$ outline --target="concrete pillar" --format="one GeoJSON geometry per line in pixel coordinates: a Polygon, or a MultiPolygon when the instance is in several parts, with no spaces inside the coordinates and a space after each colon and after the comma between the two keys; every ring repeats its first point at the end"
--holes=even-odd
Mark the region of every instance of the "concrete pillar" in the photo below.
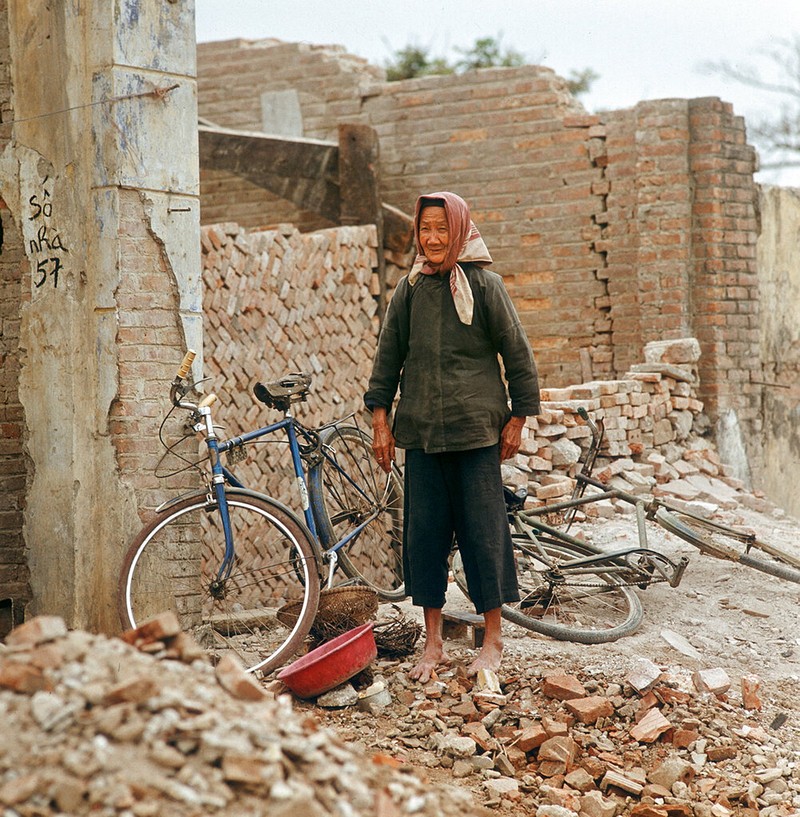
{"type": "Polygon", "coordinates": [[[23,251],[19,340],[19,398],[23,413],[23,442],[28,464],[28,486],[23,531],[28,557],[32,598],[26,614],[61,614],[70,625],[109,631],[118,629],[115,598],[117,574],[124,550],[140,522],[139,508],[152,497],[153,444],[168,379],[186,346],[202,349],[194,12],[193,0],[90,0],[80,3],[27,0],[0,5],[8,29],[13,109],[0,128],[0,193],[22,237],[23,251]]]}

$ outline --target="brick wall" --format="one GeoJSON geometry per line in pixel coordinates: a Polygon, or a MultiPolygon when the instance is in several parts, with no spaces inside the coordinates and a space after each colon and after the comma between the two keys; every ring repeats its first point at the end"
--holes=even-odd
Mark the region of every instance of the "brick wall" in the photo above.
{"type": "Polygon", "coordinates": [[[543,382],[554,385],[610,373],[609,338],[604,322],[606,287],[601,277],[605,258],[595,245],[602,233],[596,218],[604,206],[604,133],[598,117],[585,115],[568,94],[563,80],[547,69],[529,66],[516,69],[486,69],[466,76],[428,77],[386,85],[382,94],[365,101],[364,108],[381,139],[381,169],[385,201],[411,212],[418,193],[444,189],[456,191],[470,203],[474,218],[495,260],[493,268],[503,276],[534,346],[543,382]]]}
{"type": "MultiPolygon", "coordinates": [[[[201,114],[229,126],[255,127],[261,90],[296,88],[307,136],[331,138],[339,121],[358,121],[373,125],[380,137],[382,194],[386,202],[409,212],[419,192],[447,188],[464,195],[514,299],[535,350],[545,387],[623,375],[641,356],[648,341],[695,336],[703,350],[702,397],[712,418],[733,410],[752,432],[758,429],[758,367],[753,345],[758,312],[755,288],[756,196],[754,151],[747,145],[743,121],[718,99],[646,101],[630,109],[589,116],[568,93],[564,81],[548,69],[535,66],[484,70],[460,76],[426,77],[383,85],[373,69],[331,48],[237,42],[199,45],[198,64],[201,114]]],[[[213,214],[235,219],[241,204],[220,185],[215,191],[213,214]]],[[[304,214],[294,214],[285,203],[274,214],[303,226],[304,214]]],[[[260,223],[272,221],[266,202],[260,223]]]]}
{"type": "MultiPolygon", "coordinates": [[[[756,432],[760,431],[760,381],[764,380],[760,358],[758,271],[756,260],[758,189],[753,180],[756,160],[753,148],[747,144],[743,118],[734,116],[731,106],[716,99],[698,99],[689,101],[689,121],[691,133],[689,156],[693,182],[691,296],[693,328],[704,352],[699,375],[704,384],[701,394],[714,416],[726,410],[734,410],[742,424],[756,432]]],[[[750,453],[757,468],[760,446],[753,445],[750,453]]]]}
{"type": "MultiPolygon", "coordinates": [[[[156,475],[169,469],[170,462],[162,470],[157,467],[165,451],[159,440],[159,427],[169,408],[169,387],[180,362],[185,342],[179,315],[177,287],[166,258],[163,243],[148,229],[149,222],[142,199],[137,191],[121,190],[119,194],[119,236],[120,255],[127,260],[116,294],[118,321],[117,337],[119,376],[117,396],[112,404],[109,417],[109,429],[114,443],[119,471],[126,483],[134,488],[139,515],[143,519],[169,496],[165,488],[187,488],[198,483],[191,473],[180,473],[166,484],[156,475]]],[[[185,420],[185,414],[179,411],[166,428],[167,439],[174,440],[176,431],[185,420]]]]}
{"type": "MultiPolygon", "coordinates": [[[[587,115],[568,93],[565,82],[548,69],[532,66],[514,69],[489,69],[461,77],[430,77],[382,85],[380,71],[333,48],[235,41],[198,45],[199,108],[201,116],[226,127],[259,127],[261,91],[296,88],[301,104],[305,137],[335,139],[338,121],[364,122],[376,128],[381,142],[381,174],[384,200],[409,212],[420,191],[448,188],[464,195],[495,259],[494,269],[504,276],[535,346],[543,381],[557,384],[612,373],[607,287],[604,277],[605,251],[599,245],[606,196],[604,130],[599,118],[587,115]]],[[[272,212],[266,192],[261,199],[249,189],[243,202],[240,183],[215,175],[213,191],[208,185],[202,192],[203,221],[223,215],[247,226],[293,220],[301,230],[315,225],[284,202],[272,212]]]]}
{"type": "Polygon", "coordinates": [[[639,103],[634,109],[607,114],[608,142],[608,200],[607,253],[610,310],[609,317],[613,333],[614,371],[622,371],[641,356],[642,343],[652,339],[681,337],[691,332],[687,301],[689,260],[691,256],[691,181],[688,165],[688,115],[686,101],[680,100],[639,103]]]}
{"type": "MultiPolygon", "coordinates": [[[[347,54],[340,46],[322,46],[266,40],[256,41],[235,40],[198,44],[198,55],[202,54],[203,69],[198,68],[198,115],[222,127],[262,131],[261,93],[265,91],[296,90],[302,112],[303,136],[310,138],[338,141],[338,121],[362,121],[360,110],[362,97],[374,92],[375,84],[382,79],[383,72],[360,58],[347,54]]],[[[232,220],[249,229],[263,229],[291,221],[305,232],[332,226],[314,214],[299,211],[289,203],[242,179],[226,172],[201,170],[201,218],[203,225],[232,220]]]]}
{"type": "Polygon", "coordinates": [[[24,542],[22,533],[26,491],[29,483],[28,463],[24,451],[24,416],[18,393],[19,371],[20,310],[26,295],[22,289],[29,279],[23,275],[23,270],[27,267],[19,234],[8,211],[3,203],[0,207],[0,219],[2,223],[2,245],[0,249],[0,638],[11,622],[4,621],[12,608],[19,624],[23,610],[31,597],[24,542]]]}
{"type": "MultiPolygon", "coordinates": [[[[232,222],[203,228],[204,305],[207,388],[221,397],[214,421],[224,424],[228,436],[272,423],[281,417],[252,396],[255,382],[274,380],[293,370],[313,373],[313,387],[307,403],[296,405],[295,415],[310,428],[355,413],[363,429],[369,426],[361,406],[377,341],[378,324],[371,292],[375,285],[376,234],[373,227],[345,227],[304,234],[289,226],[279,231],[248,232],[232,222]]],[[[542,390],[542,413],[527,420],[520,453],[505,467],[507,483],[526,487],[534,505],[555,501],[572,492],[574,468],[588,448],[592,434],[579,415],[580,408],[605,421],[605,438],[597,470],[601,478],[618,480],[620,487],[635,493],[665,482],[675,486],[673,492],[698,490],[696,485],[681,485],[682,478],[702,473],[716,475],[725,472],[711,444],[697,439],[704,426],[702,402],[698,398],[700,346],[695,338],[651,342],[624,377],[542,390]]],[[[247,446],[248,459],[234,468],[244,484],[277,497],[291,507],[299,508],[286,446],[275,442],[247,446]]]]}
{"type": "MultiPolygon", "coordinates": [[[[381,172],[384,200],[409,212],[420,191],[447,188],[461,193],[469,202],[533,342],[545,385],[623,374],[649,340],[696,334],[704,345],[706,395],[715,411],[716,347],[693,326],[694,284],[696,261],[715,234],[706,228],[707,193],[734,211],[753,198],[753,151],[746,145],[742,122],[719,100],[664,100],[640,103],[630,110],[588,116],[568,93],[564,81],[548,69],[536,66],[484,70],[460,76],[426,77],[382,85],[380,71],[336,49],[283,43],[234,41],[198,46],[199,103],[202,116],[230,127],[258,127],[262,90],[296,89],[306,137],[334,138],[338,121],[365,121],[377,130],[381,144],[381,172]],[[730,169],[709,188],[706,159],[730,169]]],[[[292,219],[303,229],[304,214],[293,214],[286,202],[255,222],[251,203],[231,194],[226,217],[249,224],[292,219]]],[[[211,205],[204,192],[204,206],[216,217],[226,211],[225,183],[219,182],[211,205]]],[[[756,231],[741,230],[745,244],[733,252],[754,251],[756,231]]]]}

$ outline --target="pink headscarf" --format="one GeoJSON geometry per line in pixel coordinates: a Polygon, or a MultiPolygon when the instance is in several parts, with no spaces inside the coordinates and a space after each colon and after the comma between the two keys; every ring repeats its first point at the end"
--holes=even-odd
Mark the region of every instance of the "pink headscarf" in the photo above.
{"type": "Polygon", "coordinates": [[[459,262],[470,262],[482,267],[492,263],[492,259],[477,229],[470,218],[469,206],[462,198],[452,192],[438,192],[420,196],[415,204],[414,230],[418,253],[409,275],[409,285],[413,287],[420,274],[428,275],[450,271],[450,287],[456,309],[462,324],[471,325],[473,316],[474,302],[471,289],[459,262]],[[450,236],[450,240],[444,260],[441,264],[432,265],[424,255],[419,237],[419,222],[422,209],[427,206],[440,206],[443,203],[450,236]]]}

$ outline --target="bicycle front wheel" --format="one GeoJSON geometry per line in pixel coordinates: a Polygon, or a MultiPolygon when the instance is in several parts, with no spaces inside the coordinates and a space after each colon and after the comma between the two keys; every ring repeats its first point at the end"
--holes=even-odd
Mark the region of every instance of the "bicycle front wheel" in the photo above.
{"type": "MultiPolygon", "coordinates": [[[[622,584],[607,570],[614,570],[614,565],[609,563],[604,571],[602,565],[571,570],[567,564],[572,560],[582,558],[590,554],[567,543],[538,539],[541,552],[527,536],[513,536],[514,552],[521,600],[501,607],[503,617],[520,626],[555,639],[590,644],[610,642],[634,633],[644,616],[641,602],[631,587],[622,584]]],[[[454,578],[464,593],[468,595],[464,574],[457,553],[453,561],[454,578]]]]}
{"type": "Polygon", "coordinates": [[[739,563],[784,580],[800,583],[800,570],[797,566],[797,558],[767,543],[760,542],[752,534],[711,521],[702,519],[674,508],[666,509],[662,507],[656,511],[655,519],[662,527],[686,541],[704,553],[722,559],[739,563]],[[754,556],[753,550],[758,551],[754,556]]]}
{"type": "Polygon", "coordinates": [[[272,499],[228,489],[227,498],[236,553],[230,565],[221,570],[226,545],[217,503],[209,503],[205,494],[188,497],[167,508],[142,530],[126,554],[119,582],[118,603],[122,626],[135,628],[148,619],[165,612],[175,612],[184,631],[188,632],[217,659],[225,652],[234,652],[249,671],[269,672],[285,663],[299,648],[315,617],[320,591],[317,562],[309,533],[287,509],[272,499]]]}
{"type": "Polygon", "coordinates": [[[324,459],[309,472],[309,493],[320,539],[326,548],[331,548],[348,536],[353,537],[337,551],[341,566],[347,576],[374,589],[382,599],[389,601],[399,600],[405,597],[402,560],[403,496],[402,476],[397,466],[387,475],[376,463],[371,446],[371,438],[358,428],[346,426],[331,426],[320,434],[324,459]]]}

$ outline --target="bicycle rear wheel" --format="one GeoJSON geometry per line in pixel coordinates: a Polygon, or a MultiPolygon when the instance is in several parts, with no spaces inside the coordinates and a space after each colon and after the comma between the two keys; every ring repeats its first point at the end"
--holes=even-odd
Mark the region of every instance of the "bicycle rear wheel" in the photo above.
{"type": "MultiPolygon", "coordinates": [[[[644,616],[641,602],[631,587],[623,585],[600,565],[594,568],[586,567],[573,572],[563,563],[588,556],[587,552],[568,543],[538,539],[544,554],[539,553],[533,542],[526,536],[513,536],[514,550],[521,601],[502,606],[502,614],[504,618],[522,627],[556,639],[591,644],[610,642],[634,633],[644,616]]],[[[453,560],[454,577],[461,590],[467,595],[466,581],[457,552],[453,560]]]]}
{"type": "Polygon", "coordinates": [[[759,541],[750,533],[716,523],[710,520],[703,520],[673,508],[667,509],[660,507],[655,514],[655,520],[668,531],[676,535],[706,554],[748,566],[767,574],[789,581],[800,583],[800,570],[796,566],[796,558],[774,546],[759,541]],[[752,548],[758,549],[758,555],[753,555],[752,548]]]}
{"type": "Polygon", "coordinates": [[[208,502],[205,494],[187,497],[161,512],[141,531],[126,554],[119,581],[118,604],[122,627],[136,627],[151,617],[170,611],[176,613],[183,629],[193,635],[217,660],[224,652],[234,652],[249,671],[268,672],[282,665],[298,650],[316,615],[320,590],[316,554],[306,528],[283,506],[272,499],[234,490],[226,490],[236,555],[227,573],[218,576],[226,545],[217,504],[208,502]],[[294,602],[295,619],[284,625],[276,616],[278,609],[294,602]]]}
{"type": "Polygon", "coordinates": [[[388,475],[376,463],[371,446],[371,438],[358,428],[346,426],[331,426],[320,434],[324,459],[309,472],[309,490],[312,507],[320,538],[325,548],[330,548],[352,533],[354,538],[337,551],[341,566],[347,576],[374,589],[382,599],[390,601],[402,599],[405,595],[402,563],[403,485],[401,473],[396,465],[388,475]]]}

